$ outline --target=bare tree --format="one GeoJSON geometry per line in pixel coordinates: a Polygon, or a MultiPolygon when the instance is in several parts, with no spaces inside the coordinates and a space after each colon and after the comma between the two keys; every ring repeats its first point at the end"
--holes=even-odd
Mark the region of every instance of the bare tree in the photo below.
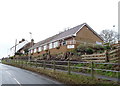
{"type": "Polygon", "coordinates": [[[120,44],[120,33],[118,33],[118,41],[120,44]]]}
{"type": "Polygon", "coordinates": [[[100,35],[103,39],[105,44],[106,43],[112,44],[116,42],[117,42],[118,38],[118,33],[112,30],[109,30],[105,29],[107,30],[102,30],[100,34],[100,35]]]}

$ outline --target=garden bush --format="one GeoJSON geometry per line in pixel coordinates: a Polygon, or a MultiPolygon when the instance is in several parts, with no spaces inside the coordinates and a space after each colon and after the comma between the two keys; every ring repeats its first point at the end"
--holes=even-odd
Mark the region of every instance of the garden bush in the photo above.
{"type": "Polygon", "coordinates": [[[93,54],[93,49],[89,48],[87,48],[86,51],[87,54],[93,54]]]}

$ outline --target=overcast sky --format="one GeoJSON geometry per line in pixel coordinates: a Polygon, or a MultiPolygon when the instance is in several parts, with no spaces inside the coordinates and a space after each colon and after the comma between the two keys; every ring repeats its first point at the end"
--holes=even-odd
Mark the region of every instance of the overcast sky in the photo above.
{"type": "Polygon", "coordinates": [[[98,33],[100,33],[101,30],[106,29],[111,29],[117,31],[118,29],[118,1],[120,0],[0,0],[0,58],[3,57],[7,56],[10,49],[15,43],[15,39],[20,40],[23,38],[27,39],[26,40],[30,41],[30,36],[29,32],[32,32],[32,36],[36,42],[40,41],[46,38],[56,34],[60,32],[60,31],[64,31],[64,29],[69,27],[70,28],[76,26],[85,22],[89,25],[98,33]],[[113,27],[114,24],[117,27],[113,27]]]}

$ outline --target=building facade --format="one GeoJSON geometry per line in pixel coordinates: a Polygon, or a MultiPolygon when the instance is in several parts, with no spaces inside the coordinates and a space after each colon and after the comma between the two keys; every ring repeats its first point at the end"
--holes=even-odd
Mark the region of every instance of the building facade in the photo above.
{"type": "Polygon", "coordinates": [[[70,50],[75,48],[79,45],[82,44],[86,45],[87,44],[93,44],[91,45],[97,44],[101,44],[103,43],[103,39],[86,23],[84,23],[82,24],[77,26],[70,29],[66,30],[65,31],[55,35],[44,40],[37,43],[29,49],[30,53],[34,56],[36,56],[44,54],[47,52],[49,52],[51,54],[63,53],[70,50]]]}

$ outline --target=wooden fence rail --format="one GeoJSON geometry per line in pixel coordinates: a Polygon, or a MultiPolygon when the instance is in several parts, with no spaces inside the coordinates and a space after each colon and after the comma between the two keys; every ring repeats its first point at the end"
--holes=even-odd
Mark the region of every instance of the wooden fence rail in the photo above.
{"type": "Polygon", "coordinates": [[[106,58],[108,57],[108,61],[117,61],[119,57],[118,54],[118,49],[114,49],[116,50],[107,51],[107,53],[105,52],[101,54],[95,54],[87,55],[83,55],[81,56],[83,61],[92,62],[106,62],[106,58]]]}
{"type": "Polygon", "coordinates": [[[119,67],[120,67],[120,64],[114,63],[103,63],[89,62],[83,62],[69,61],[53,61],[55,60],[51,61],[44,61],[46,60],[38,61],[30,61],[32,62],[23,61],[17,60],[19,61],[15,60],[11,60],[9,58],[6,62],[10,64],[15,64],[20,66],[23,67],[27,66],[28,67],[37,67],[35,68],[43,67],[43,69],[49,68],[53,69],[54,72],[56,69],[68,71],[68,74],[71,74],[71,72],[77,72],[73,70],[75,69],[75,70],[79,69],[77,70],[81,69],[90,70],[91,72],[90,73],[92,78],[94,78],[95,74],[94,76],[95,72],[94,74],[95,71],[100,71],[113,72],[118,74],[118,78],[120,78],[120,74],[119,76],[120,72],[120,69],[116,70],[105,69],[95,68],[94,66],[95,64],[100,65],[101,64],[106,65],[110,65],[114,66],[115,65],[119,67]],[[91,66],[89,67],[84,67],[86,66],[79,67],[75,65],[79,65],[80,64],[84,64],[83,65],[88,64],[91,66]],[[59,63],[61,64],[58,64],[59,63]]]}

